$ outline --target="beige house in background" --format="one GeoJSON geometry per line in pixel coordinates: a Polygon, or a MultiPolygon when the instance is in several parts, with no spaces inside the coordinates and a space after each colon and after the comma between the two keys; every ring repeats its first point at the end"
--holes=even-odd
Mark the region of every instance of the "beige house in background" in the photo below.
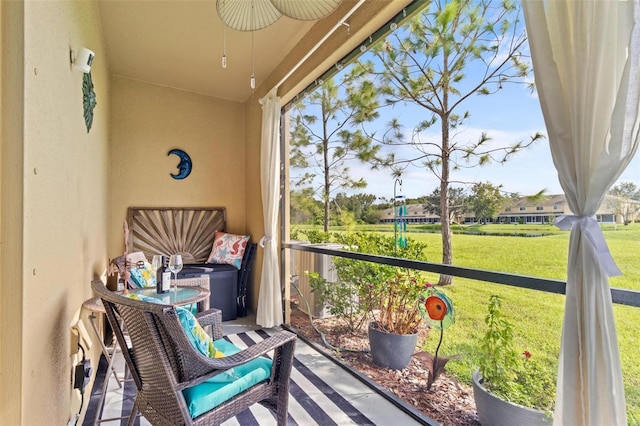
{"type": "MultiPolygon", "coordinates": [[[[80,409],[80,393],[72,388],[72,369],[79,358],[78,348],[71,344],[71,327],[89,315],[80,306],[91,297],[90,281],[104,276],[108,260],[123,253],[123,224],[128,206],[153,207],[186,207],[225,206],[228,232],[249,234],[254,242],[264,235],[260,181],[261,98],[282,79],[278,94],[285,104],[410,3],[404,0],[363,2],[349,17],[349,30],[338,22],[357,4],[352,0],[344,0],[333,14],[317,23],[284,18],[256,34],[253,57],[250,34],[226,30],[227,70],[220,67],[224,31],[216,13],[215,0],[197,1],[23,1],[0,1],[1,54],[0,187],[0,424],[5,425],[65,425],[80,409]],[[84,47],[95,52],[91,73],[97,102],[91,130],[87,131],[83,116],[83,73],[71,67],[70,53],[84,47]],[[186,180],[171,179],[178,161],[166,154],[175,147],[185,150],[193,159],[193,171],[186,180]],[[294,73],[289,72],[333,27],[339,27],[294,73]],[[255,62],[256,90],[250,88],[252,56],[255,62]]],[[[262,254],[259,249],[254,271],[251,307],[256,310],[262,254]]],[[[87,354],[96,367],[100,351],[96,343],[87,354]]]]}
{"type": "MultiPolygon", "coordinates": [[[[572,214],[566,201],[564,194],[547,195],[543,200],[532,201],[527,197],[521,197],[504,207],[498,214],[496,222],[515,224],[519,223],[532,224],[552,223],[555,218],[561,215],[572,214]]],[[[624,219],[614,206],[619,205],[631,204],[634,208],[629,220],[633,221],[640,218],[640,202],[634,201],[622,201],[611,196],[606,196],[596,215],[597,221],[601,223],[624,223],[624,219]]],[[[408,224],[427,224],[440,222],[440,217],[427,211],[422,205],[412,204],[406,206],[406,219],[408,224]]],[[[380,223],[394,223],[394,208],[384,209],[381,215],[380,223]]],[[[458,218],[456,222],[466,224],[475,223],[475,216],[471,211],[458,218]]]]}
{"type": "MultiPolygon", "coordinates": [[[[498,215],[498,222],[507,223],[541,223],[552,223],[555,218],[561,215],[572,214],[565,197],[564,194],[555,194],[547,196],[544,200],[536,201],[531,201],[526,197],[522,197],[512,204],[502,210],[498,215]]],[[[611,201],[614,197],[605,195],[605,199],[596,213],[596,218],[599,223],[623,223],[624,219],[616,210],[611,201]]],[[[637,204],[639,202],[629,202],[637,204]]]]}

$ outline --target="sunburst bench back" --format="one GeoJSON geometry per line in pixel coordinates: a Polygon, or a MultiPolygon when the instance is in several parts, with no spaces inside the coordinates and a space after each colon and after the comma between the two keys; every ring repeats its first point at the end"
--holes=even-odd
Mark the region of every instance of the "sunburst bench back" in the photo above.
{"type": "Polygon", "coordinates": [[[156,254],[181,254],[185,265],[178,278],[187,278],[208,275],[211,288],[210,306],[223,310],[223,321],[234,319],[239,315],[244,317],[247,313],[247,285],[255,256],[257,245],[249,241],[245,250],[240,268],[224,264],[211,264],[207,262],[211,252],[216,231],[226,232],[226,209],[222,207],[187,208],[183,207],[129,207],[127,217],[129,229],[129,253],[143,252],[149,260],[156,254]]]}

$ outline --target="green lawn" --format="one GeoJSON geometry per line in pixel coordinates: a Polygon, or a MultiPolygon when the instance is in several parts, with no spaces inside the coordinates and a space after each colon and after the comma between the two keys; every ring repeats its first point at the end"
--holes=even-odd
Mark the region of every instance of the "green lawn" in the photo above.
{"type": "MultiPolygon", "coordinates": [[[[456,312],[456,324],[446,331],[440,355],[460,354],[462,359],[448,363],[447,369],[461,381],[470,384],[481,337],[483,333],[487,304],[491,294],[501,294],[505,311],[516,326],[516,346],[532,353],[555,382],[564,307],[564,296],[465,279],[455,278],[452,286],[446,288],[446,292],[452,298],[456,312]]],[[[569,233],[547,225],[536,227],[517,225],[474,226],[472,230],[490,233],[507,233],[516,228],[523,233],[535,233],[541,230],[552,231],[554,235],[539,237],[519,237],[453,234],[453,265],[565,280],[566,274],[569,233]]],[[[629,424],[640,425],[640,342],[638,327],[640,323],[640,308],[615,305],[614,308],[625,387],[629,424]]],[[[640,290],[640,262],[637,257],[640,252],[640,224],[627,226],[603,226],[605,237],[613,256],[624,275],[610,279],[611,287],[640,290]]],[[[429,233],[411,226],[406,236],[428,245],[425,261],[441,263],[441,238],[439,233],[429,233]]],[[[426,341],[427,349],[433,352],[438,342],[435,337],[426,341]]],[[[394,232],[389,225],[367,228],[381,232],[394,232]]],[[[437,275],[431,274],[428,279],[437,283],[437,275]]]]}
{"type": "MultiPolygon", "coordinates": [[[[456,324],[446,332],[441,354],[462,354],[462,360],[449,363],[447,368],[461,381],[469,383],[484,324],[487,303],[491,294],[500,294],[504,299],[503,305],[516,325],[517,344],[523,351],[527,350],[544,360],[550,374],[556,374],[564,307],[564,296],[494,284],[456,278],[452,287],[445,289],[454,301],[457,318],[456,324]]],[[[535,276],[566,280],[567,256],[569,240],[569,232],[563,232],[556,235],[529,238],[467,235],[453,234],[452,241],[454,265],[535,276]]],[[[640,425],[640,342],[638,326],[640,322],[640,308],[614,305],[625,388],[629,424],[640,425]]],[[[612,255],[624,275],[610,279],[611,287],[640,290],[640,262],[637,256],[640,251],[640,225],[624,227],[605,227],[604,233],[612,255]]],[[[441,238],[439,234],[411,233],[409,237],[428,244],[426,261],[441,262],[441,238]]],[[[428,348],[433,351],[437,343],[436,339],[430,339],[427,343],[428,348]]],[[[437,282],[437,275],[432,275],[433,281],[437,282]]],[[[492,224],[481,228],[491,228],[492,224]]]]}

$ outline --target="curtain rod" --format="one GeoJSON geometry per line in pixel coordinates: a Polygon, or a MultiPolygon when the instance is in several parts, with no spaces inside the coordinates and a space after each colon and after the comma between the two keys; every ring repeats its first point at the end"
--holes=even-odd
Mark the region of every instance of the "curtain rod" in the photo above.
{"type": "Polygon", "coordinates": [[[359,0],[359,2],[351,8],[337,24],[320,40],[316,44],[274,87],[276,90],[303,64],[336,30],[342,26],[345,22],[366,0],[359,0]]]}

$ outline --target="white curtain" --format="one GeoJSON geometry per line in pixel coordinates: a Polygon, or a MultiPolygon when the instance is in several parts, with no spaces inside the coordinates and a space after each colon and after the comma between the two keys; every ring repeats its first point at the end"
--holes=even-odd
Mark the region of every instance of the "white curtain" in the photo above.
{"type": "Polygon", "coordinates": [[[280,271],[278,258],[276,237],[278,229],[278,213],[280,193],[280,99],[277,95],[277,86],[259,101],[263,107],[261,142],[261,189],[265,234],[260,241],[260,246],[264,248],[262,270],[256,320],[257,324],[264,327],[272,327],[280,325],[283,321],[281,288],[280,283],[280,271]]]}
{"type": "Polygon", "coordinates": [[[640,73],[638,13],[638,0],[625,2],[603,1],[524,0],[524,10],[537,87],[546,124],[553,161],[573,215],[560,219],[558,225],[571,230],[568,261],[565,312],[560,355],[554,425],[626,425],[625,398],[608,277],[619,274],[594,216],[608,190],[624,170],[635,153],[638,143],[638,120],[640,73]]]}

